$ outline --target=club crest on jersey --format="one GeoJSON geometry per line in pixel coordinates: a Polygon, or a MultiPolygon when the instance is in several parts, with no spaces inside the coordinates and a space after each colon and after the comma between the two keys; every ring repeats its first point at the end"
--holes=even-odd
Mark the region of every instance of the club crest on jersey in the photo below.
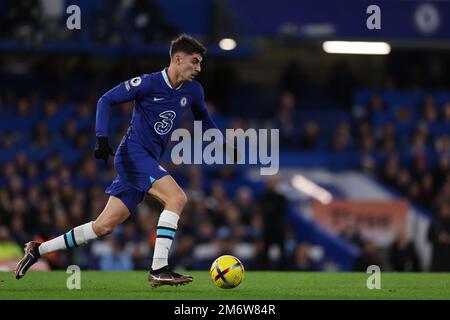
{"type": "Polygon", "coordinates": [[[187,99],[186,97],[182,97],[180,101],[180,105],[181,107],[185,107],[187,103],[187,99]]]}

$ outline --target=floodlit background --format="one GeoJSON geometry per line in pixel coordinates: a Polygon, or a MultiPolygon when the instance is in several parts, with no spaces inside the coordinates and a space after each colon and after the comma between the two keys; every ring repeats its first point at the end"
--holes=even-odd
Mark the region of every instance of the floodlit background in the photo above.
{"type": "MultiPolygon", "coordinates": [[[[175,267],[189,269],[207,269],[219,254],[230,253],[240,257],[247,269],[339,271],[366,270],[368,265],[379,265],[383,271],[450,271],[450,14],[450,3],[445,1],[378,1],[380,20],[366,9],[373,3],[357,0],[336,1],[184,0],[100,0],[96,1],[30,0],[1,0],[0,8],[0,269],[11,270],[22,255],[22,245],[31,239],[48,240],[97,217],[108,200],[104,190],[115,177],[112,161],[106,166],[93,158],[95,139],[95,116],[97,99],[116,84],[139,75],[162,70],[169,62],[169,41],[182,32],[199,38],[209,48],[199,80],[204,86],[209,109],[219,128],[278,128],[280,132],[280,170],[277,176],[260,176],[258,166],[176,166],[171,164],[168,150],[163,164],[187,193],[189,201],[180,221],[170,260],[175,267]],[[77,4],[81,11],[81,30],[66,28],[67,6],[77,4]],[[368,29],[378,22],[381,29],[368,29]]],[[[148,269],[151,263],[157,220],[162,207],[148,197],[133,215],[110,236],[77,249],[50,254],[34,267],[41,270],[66,268],[70,263],[85,269],[116,270],[148,269]]],[[[113,107],[110,119],[110,138],[116,148],[128,126],[132,110],[132,103],[113,107]]],[[[185,126],[190,127],[191,116],[187,114],[185,126]]]]}

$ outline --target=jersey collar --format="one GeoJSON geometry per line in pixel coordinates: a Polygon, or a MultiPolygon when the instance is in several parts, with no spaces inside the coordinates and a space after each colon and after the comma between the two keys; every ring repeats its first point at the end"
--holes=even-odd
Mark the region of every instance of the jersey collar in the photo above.
{"type": "MultiPolygon", "coordinates": [[[[173,88],[169,80],[167,73],[167,68],[164,68],[161,72],[164,80],[167,85],[170,89],[174,89],[173,88]]],[[[183,84],[183,82],[175,89],[176,90],[180,89],[183,84]]]]}

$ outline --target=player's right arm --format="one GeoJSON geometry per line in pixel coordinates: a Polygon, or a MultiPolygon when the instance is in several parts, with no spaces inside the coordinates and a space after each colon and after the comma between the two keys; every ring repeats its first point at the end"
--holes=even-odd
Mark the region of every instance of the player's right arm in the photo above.
{"type": "Polygon", "coordinates": [[[112,105],[136,100],[140,98],[149,90],[150,82],[150,75],[144,75],[142,76],[133,78],[122,83],[113,88],[101,96],[97,103],[96,118],[96,130],[97,144],[95,150],[95,157],[98,159],[102,159],[106,162],[109,155],[114,155],[112,148],[109,146],[108,137],[108,130],[110,109],[112,105]]]}

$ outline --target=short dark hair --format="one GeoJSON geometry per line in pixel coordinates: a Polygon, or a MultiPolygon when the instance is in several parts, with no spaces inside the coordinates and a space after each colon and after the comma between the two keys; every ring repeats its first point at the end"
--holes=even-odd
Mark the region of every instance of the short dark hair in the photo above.
{"type": "Polygon", "coordinates": [[[202,57],[204,56],[206,52],[206,48],[199,41],[192,37],[186,34],[182,34],[172,41],[171,44],[169,53],[171,57],[176,53],[179,52],[183,52],[190,55],[195,53],[199,53],[202,57]]]}

